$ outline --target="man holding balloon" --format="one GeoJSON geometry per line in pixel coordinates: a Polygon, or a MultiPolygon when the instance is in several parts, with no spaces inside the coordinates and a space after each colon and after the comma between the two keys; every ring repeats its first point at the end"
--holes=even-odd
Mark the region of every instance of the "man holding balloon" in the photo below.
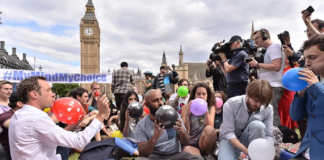
{"type": "MultiPolygon", "coordinates": [[[[290,108],[290,114],[291,118],[295,121],[299,121],[303,119],[306,115],[308,116],[307,127],[306,133],[303,139],[299,149],[295,156],[292,160],[302,160],[313,159],[311,160],[323,159],[324,155],[323,149],[324,147],[324,134],[323,136],[324,128],[323,124],[324,120],[324,111],[323,113],[324,96],[324,35],[316,35],[316,36],[304,42],[303,46],[305,59],[305,65],[308,69],[300,69],[296,78],[305,82],[307,82],[306,86],[301,87],[305,89],[300,90],[296,93],[293,101],[290,108]],[[320,83],[317,76],[315,75],[320,75],[320,83]]],[[[290,81],[293,83],[298,81],[298,79],[290,81]]]]}
{"type": "Polygon", "coordinates": [[[164,159],[181,160],[179,159],[203,160],[203,158],[198,156],[194,156],[187,152],[180,152],[181,145],[188,145],[190,138],[183,124],[182,118],[180,116],[173,107],[167,105],[163,106],[163,99],[161,90],[150,89],[145,95],[145,105],[149,108],[150,112],[148,115],[141,120],[139,122],[136,126],[136,139],[138,146],[139,152],[141,156],[138,160],[159,159],[164,159]]]}
{"type": "Polygon", "coordinates": [[[268,140],[273,146],[273,110],[270,104],[272,97],[272,88],[268,81],[258,79],[251,82],[247,87],[246,95],[234,97],[230,99],[224,104],[223,109],[223,123],[220,129],[220,145],[218,157],[219,160],[237,160],[240,152],[242,152],[247,155],[250,155],[252,160],[260,160],[252,157],[254,153],[267,155],[268,152],[272,152],[274,157],[274,150],[269,149],[260,151],[258,150],[248,151],[248,147],[251,142],[256,139],[260,138],[268,140]]]}
{"type": "MultiPolygon", "coordinates": [[[[99,96],[97,106],[98,106],[99,114],[85,130],[77,133],[70,132],[63,129],[56,125],[53,121],[43,110],[52,106],[54,102],[53,96],[54,96],[50,86],[46,81],[45,77],[41,76],[34,76],[23,80],[22,80],[18,88],[18,94],[20,101],[24,104],[22,109],[18,110],[14,115],[11,120],[9,128],[9,140],[12,158],[13,159],[60,159],[60,156],[55,155],[56,147],[60,146],[72,148],[82,148],[86,146],[94,136],[102,127],[102,122],[105,116],[109,111],[107,95],[99,96]]],[[[81,110],[76,111],[83,115],[82,105],[72,98],[66,98],[70,99],[68,108],[61,108],[62,113],[53,113],[59,116],[64,114],[81,106],[81,110]]],[[[82,118],[82,116],[77,118],[82,118]]]]}

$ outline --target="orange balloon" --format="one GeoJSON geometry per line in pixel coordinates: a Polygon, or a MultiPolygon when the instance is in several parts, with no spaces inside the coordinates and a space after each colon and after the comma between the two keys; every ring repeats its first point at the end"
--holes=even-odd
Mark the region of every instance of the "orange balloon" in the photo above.
{"type": "Polygon", "coordinates": [[[82,106],[80,102],[72,98],[66,97],[62,98],[61,98],[55,101],[52,108],[51,108],[54,114],[57,118],[57,119],[63,123],[68,124],[75,124],[80,120],[82,119],[84,115],[84,111],[82,106]]]}

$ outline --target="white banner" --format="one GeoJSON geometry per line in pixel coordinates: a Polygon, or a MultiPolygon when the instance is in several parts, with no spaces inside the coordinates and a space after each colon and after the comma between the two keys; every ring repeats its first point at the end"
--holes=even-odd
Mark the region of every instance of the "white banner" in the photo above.
{"type": "Polygon", "coordinates": [[[100,83],[111,83],[112,81],[112,74],[110,73],[96,73],[90,74],[70,73],[49,72],[42,72],[26,70],[16,70],[4,69],[0,69],[0,80],[6,80],[12,82],[19,82],[24,79],[33,76],[43,76],[45,77],[47,82],[52,83],[91,83],[95,81],[99,82],[100,83]]]}

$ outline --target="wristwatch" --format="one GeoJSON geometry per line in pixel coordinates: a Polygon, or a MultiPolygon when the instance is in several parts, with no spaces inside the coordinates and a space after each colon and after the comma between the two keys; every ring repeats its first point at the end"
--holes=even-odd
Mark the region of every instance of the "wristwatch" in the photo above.
{"type": "Polygon", "coordinates": [[[257,63],[256,66],[257,67],[259,68],[259,63],[257,63]]]}
{"type": "Polygon", "coordinates": [[[223,60],[222,63],[226,63],[224,62],[228,61],[227,58],[226,60],[223,60]]]}

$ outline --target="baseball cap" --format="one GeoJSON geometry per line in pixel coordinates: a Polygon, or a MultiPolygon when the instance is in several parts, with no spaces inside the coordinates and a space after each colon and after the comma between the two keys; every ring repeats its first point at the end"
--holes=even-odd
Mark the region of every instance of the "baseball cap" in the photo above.
{"type": "Polygon", "coordinates": [[[243,41],[241,37],[237,35],[235,35],[231,37],[230,41],[229,41],[226,43],[225,44],[229,45],[238,40],[241,42],[243,41]]]}
{"type": "Polygon", "coordinates": [[[12,103],[18,102],[19,100],[19,98],[17,92],[13,92],[9,98],[9,102],[12,103]]]}

